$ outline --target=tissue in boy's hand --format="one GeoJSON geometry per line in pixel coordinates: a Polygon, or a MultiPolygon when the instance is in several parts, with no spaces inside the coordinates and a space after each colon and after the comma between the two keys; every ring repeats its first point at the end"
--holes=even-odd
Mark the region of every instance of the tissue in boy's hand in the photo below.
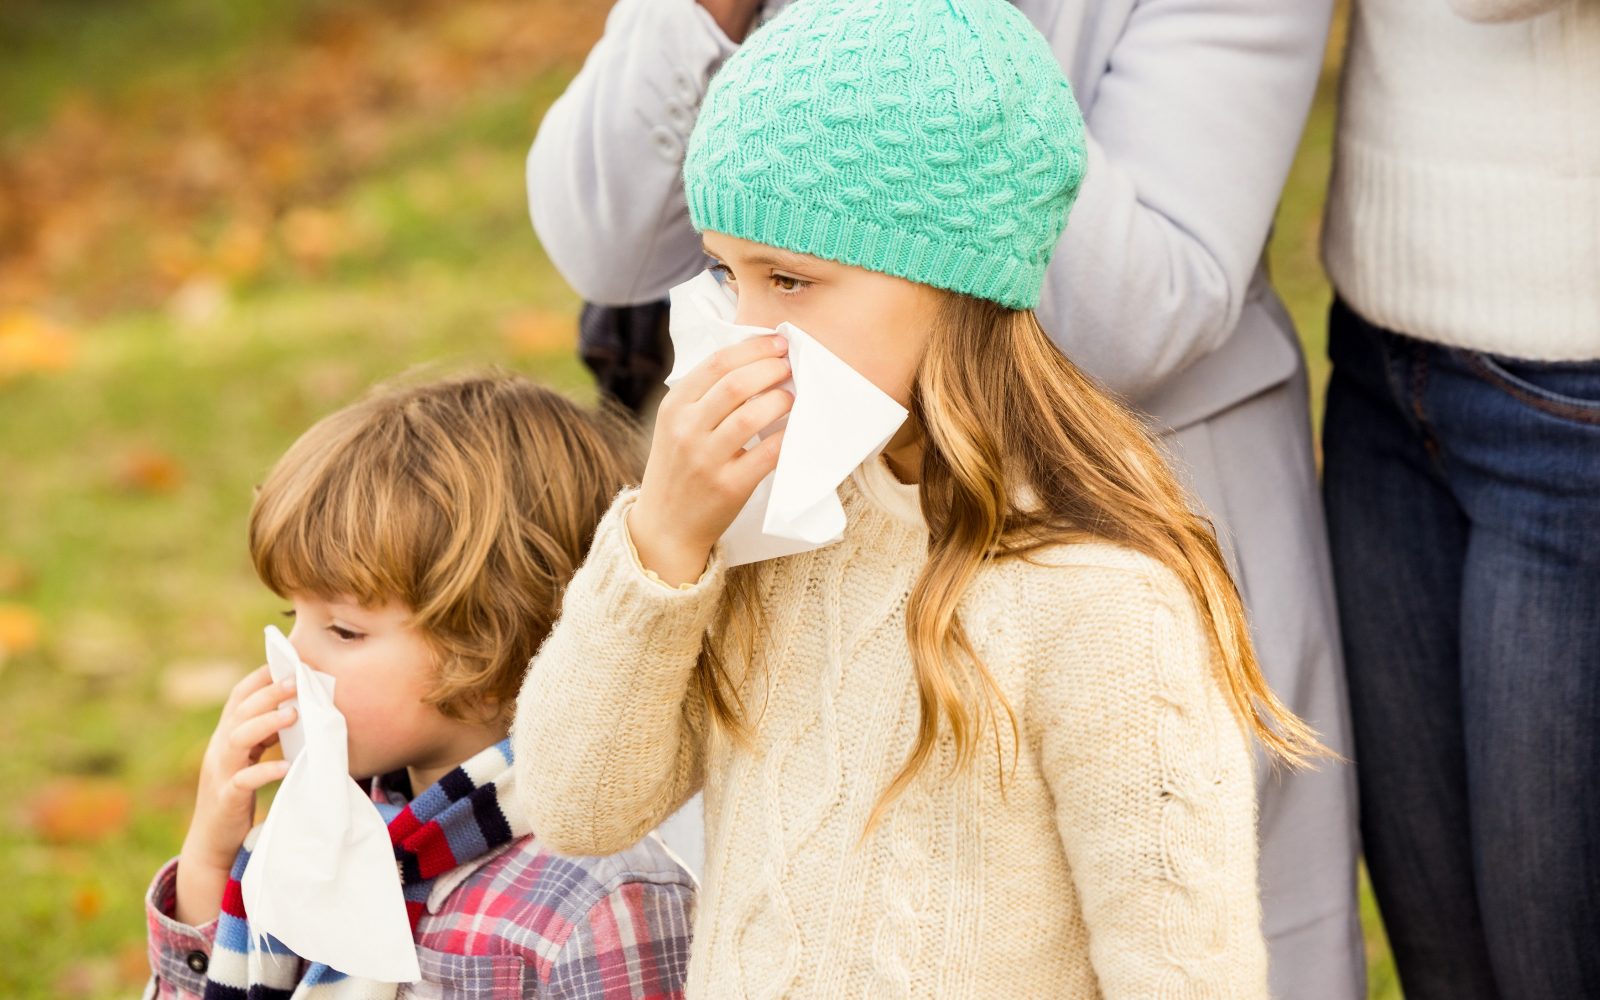
{"type": "MultiPolygon", "coordinates": [[[[904,421],[908,411],[807,334],[786,321],[775,330],[788,341],[792,380],[783,386],[794,393],[795,401],[788,416],[758,434],[761,439],[787,426],[775,471],[763,480],[721,539],[726,565],[734,566],[806,551],[840,540],[846,519],[836,493],[838,485],[862,462],[877,455],[904,421]]],[[[674,369],[665,382],[673,386],[708,356],[737,342],[775,331],[734,324],[735,304],[709,271],[671,289],[669,329],[675,353],[674,369]]]]}
{"type": "MultiPolygon", "coordinates": [[[[294,647],[276,626],[268,626],[265,630],[265,643],[267,663],[272,680],[277,684],[291,677],[296,677],[300,661],[294,647]]],[[[293,724],[279,731],[280,746],[285,759],[292,764],[304,746],[303,726],[298,718],[293,724]]],[[[333,680],[329,674],[314,673],[315,677],[326,686],[331,701],[333,680]]],[[[291,699],[282,703],[299,710],[298,700],[291,699]]]]}
{"type": "Polygon", "coordinates": [[[309,669],[276,627],[266,627],[269,666],[275,675],[288,666],[297,682],[299,745],[291,757],[287,739],[284,751],[292,762],[257,838],[242,880],[242,892],[252,931],[272,935],[303,959],[323,963],[347,975],[394,983],[419,981],[420,972],[393,850],[385,824],[371,800],[348,775],[347,723],[333,703],[334,678],[309,669]]]}

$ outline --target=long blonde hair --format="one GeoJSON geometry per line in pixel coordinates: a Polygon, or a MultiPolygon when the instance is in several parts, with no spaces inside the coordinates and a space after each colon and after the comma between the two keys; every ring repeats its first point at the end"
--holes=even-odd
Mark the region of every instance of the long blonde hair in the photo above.
{"type": "MultiPolygon", "coordinates": [[[[1006,716],[1016,745],[1016,714],[978,654],[957,613],[961,597],[986,563],[1074,540],[1101,539],[1133,548],[1172,569],[1190,591],[1210,638],[1218,677],[1235,716],[1275,759],[1299,767],[1326,753],[1315,733],[1274,695],[1259,672],[1242,603],[1210,523],[1197,513],[1142,421],[1085,376],[1052,343],[1034,315],[970,296],[948,293],[916,376],[910,410],[924,437],[919,499],[929,532],[927,558],[906,603],[906,632],[917,682],[920,716],[917,738],[904,764],[881,796],[866,827],[869,831],[933,758],[942,726],[950,728],[957,768],[972,764],[981,732],[992,727],[1000,754],[999,715],[1006,716]]],[[[748,670],[754,661],[763,619],[752,566],[732,572],[719,626],[708,637],[697,668],[697,685],[711,719],[741,740],[748,731],[731,650],[748,670]]]]}

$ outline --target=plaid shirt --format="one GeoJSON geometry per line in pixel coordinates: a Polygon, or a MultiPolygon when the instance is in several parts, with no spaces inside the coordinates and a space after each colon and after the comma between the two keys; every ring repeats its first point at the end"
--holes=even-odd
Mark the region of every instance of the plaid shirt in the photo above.
{"type": "MultiPolygon", "coordinates": [[[[696,888],[693,879],[653,835],[628,850],[606,857],[568,858],[543,849],[535,836],[525,836],[437,878],[417,927],[416,940],[422,982],[399,987],[399,998],[458,997],[467,1000],[572,998],[576,1000],[677,1000],[683,996],[696,888]]],[[[203,995],[217,921],[194,927],[175,920],[176,859],[158,872],[146,897],[149,960],[154,975],[144,995],[152,1000],[198,1000],[203,995]]],[[[374,798],[389,804],[405,801],[375,788],[374,798]]]]}

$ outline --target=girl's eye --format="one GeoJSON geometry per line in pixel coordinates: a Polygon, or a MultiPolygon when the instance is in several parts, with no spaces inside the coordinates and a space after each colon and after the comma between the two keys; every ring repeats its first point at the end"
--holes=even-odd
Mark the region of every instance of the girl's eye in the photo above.
{"type": "Polygon", "coordinates": [[[282,615],[286,618],[293,620],[296,616],[296,612],[292,609],[286,609],[282,611],[282,615]]]}
{"type": "Polygon", "coordinates": [[[364,634],[341,627],[337,625],[329,625],[328,629],[340,639],[344,641],[351,641],[362,638],[364,634]]]}
{"type": "MultiPolygon", "coordinates": [[[[797,294],[809,286],[812,282],[797,277],[776,273],[772,273],[770,280],[776,289],[785,294],[797,294]]],[[[726,285],[737,286],[737,280],[728,266],[719,262],[708,268],[712,273],[720,275],[726,285]]]]}

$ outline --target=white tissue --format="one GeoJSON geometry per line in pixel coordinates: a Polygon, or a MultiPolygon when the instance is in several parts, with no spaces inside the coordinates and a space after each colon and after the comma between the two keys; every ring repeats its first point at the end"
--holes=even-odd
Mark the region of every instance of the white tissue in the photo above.
{"type": "Polygon", "coordinates": [[[763,480],[722,537],[723,556],[729,567],[799,553],[831,544],[842,537],[846,518],[836,492],[840,483],[862,462],[878,455],[908,415],[906,409],[805,332],[786,322],[771,330],[733,323],[737,307],[709,270],[672,289],[669,328],[675,354],[674,367],[665,384],[673,386],[715,351],[752,337],[779,333],[788,341],[792,378],[784,387],[795,393],[794,405],[786,418],[761,431],[758,440],[787,426],[775,471],[763,480]]]}
{"type": "Polygon", "coordinates": [[[334,677],[308,668],[276,626],[266,627],[267,661],[275,679],[292,671],[297,683],[298,719],[281,740],[290,765],[257,838],[241,884],[251,931],[272,935],[303,959],[325,964],[347,975],[394,983],[419,981],[420,974],[397,867],[386,826],[371,800],[348,775],[347,724],[333,702],[334,677]]]}

